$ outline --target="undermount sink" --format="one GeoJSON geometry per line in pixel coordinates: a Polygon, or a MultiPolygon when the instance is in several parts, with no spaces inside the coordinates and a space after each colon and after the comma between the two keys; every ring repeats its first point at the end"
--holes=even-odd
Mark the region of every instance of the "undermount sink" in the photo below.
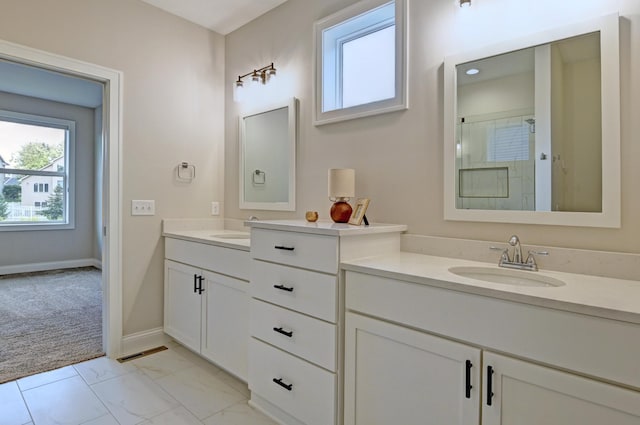
{"type": "Polygon", "coordinates": [[[504,284],[516,286],[545,287],[557,287],[565,285],[563,281],[544,275],[536,274],[536,272],[502,269],[487,267],[481,267],[468,266],[464,267],[452,267],[448,270],[454,274],[459,276],[493,283],[504,284]]]}
{"type": "Polygon", "coordinates": [[[218,234],[214,234],[210,235],[212,237],[222,239],[249,239],[250,237],[248,233],[222,233],[218,234]]]}

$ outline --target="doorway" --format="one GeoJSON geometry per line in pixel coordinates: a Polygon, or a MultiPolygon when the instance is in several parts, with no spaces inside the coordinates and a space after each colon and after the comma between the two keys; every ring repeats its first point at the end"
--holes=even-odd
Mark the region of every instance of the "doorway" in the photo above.
{"type": "Polygon", "coordinates": [[[121,131],[122,73],[118,71],[66,57],[0,40],[0,59],[30,66],[66,75],[85,79],[101,84],[103,88],[102,99],[102,154],[101,211],[102,225],[100,231],[102,239],[102,271],[103,313],[102,317],[103,327],[103,348],[108,357],[115,358],[121,356],[122,330],[121,228],[121,131]]]}

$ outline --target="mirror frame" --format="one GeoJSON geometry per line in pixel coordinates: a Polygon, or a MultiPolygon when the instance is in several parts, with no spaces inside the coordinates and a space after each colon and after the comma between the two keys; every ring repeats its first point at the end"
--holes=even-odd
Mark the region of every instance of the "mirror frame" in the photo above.
{"type": "Polygon", "coordinates": [[[295,199],[296,163],[297,123],[297,100],[294,96],[285,103],[279,103],[253,111],[249,113],[245,113],[239,117],[239,209],[245,209],[287,211],[295,211],[296,207],[295,199]],[[288,188],[288,202],[255,202],[245,201],[244,187],[245,183],[245,143],[246,134],[245,119],[252,116],[288,107],[288,121],[287,136],[289,157],[288,188]]]}
{"type": "Polygon", "coordinates": [[[476,49],[472,51],[446,57],[444,63],[444,220],[457,221],[493,222],[592,227],[617,228],[621,226],[620,86],[619,21],[618,13],[599,18],[538,33],[497,44],[476,49]],[[464,209],[456,209],[455,172],[456,149],[455,136],[455,122],[457,114],[457,81],[456,66],[460,64],[589,33],[600,31],[601,57],[602,149],[602,212],[528,211],[464,209]]]}

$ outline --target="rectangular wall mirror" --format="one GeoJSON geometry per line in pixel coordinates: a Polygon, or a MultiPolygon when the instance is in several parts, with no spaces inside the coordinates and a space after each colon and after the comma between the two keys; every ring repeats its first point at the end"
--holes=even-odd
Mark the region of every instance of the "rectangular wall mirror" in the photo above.
{"type": "Polygon", "coordinates": [[[279,105],[242,116],[239,120],[240,147],[239,182],[240,209],[295,211],[295,184],[297,99],[293,98],[285,104],[279,105]]]}
{"type": "Polygon", "coordinates": [[[618,19],[616,15],[541,33],[447,58],[445,62],[445,219],[605,227],[620,227],[620,177],[619,50],[618,19]]]}

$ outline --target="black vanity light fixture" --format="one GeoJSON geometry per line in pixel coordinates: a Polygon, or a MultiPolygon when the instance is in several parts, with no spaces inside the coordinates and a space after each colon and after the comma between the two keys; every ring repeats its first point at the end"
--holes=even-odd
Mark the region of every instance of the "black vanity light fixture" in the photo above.
{"type": "MultiPolygon", "coordinates": [[[[258,69],[256,69],[243,75],[239,75],[237,80],[234,83],[234,100],[237,102],[243,102],[247,97],[249,93],[246,91],[252,87],[256,87],[265,84],[276,76],[276,69],[273,63],[258,69]],[[244,79],[249,81],[242,80],[244,79]]],[[[252,92],[254,90],[248,90],[252,92]]]]}
{"type": "Polygon", "coordinates": [[[255,83],[259,83],[266,84],[266,82],[275,77],[276,73],[276,69],[273,63],[258,69],[254,69],[254,70],[243,75],[239,75],[237,81],[235,81],[235,89],[240,88],[244,86],[245,81],[242,80],[251,75],[251,82],[255,83]]]}
{"type": "Polygon", "coordinates": [[[471,0],[459,0],[460,7],[470,7],[471,5],[471,0]]]}

